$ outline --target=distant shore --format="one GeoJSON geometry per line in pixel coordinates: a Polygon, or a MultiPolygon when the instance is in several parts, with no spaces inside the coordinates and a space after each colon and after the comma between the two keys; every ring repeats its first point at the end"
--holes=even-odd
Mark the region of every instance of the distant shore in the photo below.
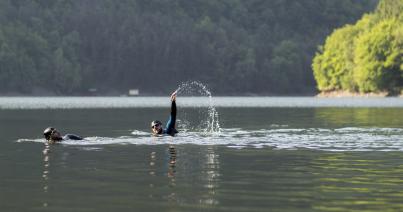
{"type": "MultiPolygon", "coordinates": [[[[214,97],[307,97],[330,98],[353,97],[364,97],[362,98],[371,97],[398,97],[403,98],[403,94],[390,96],[387,92],[375,93],[363,93],[344,91],[327,91],[318,93],[314,92],[299,94],[285,94],[263,93],[231,93],[225,94],[221,93],[213,94],[214,97]]],[[[40,91],[35,91],[31,93],[11,92],[0,92],[0,97],[91,97],[118,97],[131,96],[126,93],[115,91],[103,92],[92,94],[94,93],[76,93],[67,95],[65,94],[57,94],[50,91],[46,92],[40,91]]],[[[158,92],[145,92],[138,95],[138,97],[149,97],[166,96],[166,94],[158,92]]]]}
{"type": "MultiPolygon", "coordinates": [[[[367,93],[363,93],[344,91],[324,91],[326,92],[322,92],[316,95],[316,97],[332,98],[347,97],[389,97],[388,92],[384,92],[374,93],[375,92],[367,93]]],[[[401,94],[399,95],[395,95],[391,97],[403,97],[403,95],[401,94]]]]}

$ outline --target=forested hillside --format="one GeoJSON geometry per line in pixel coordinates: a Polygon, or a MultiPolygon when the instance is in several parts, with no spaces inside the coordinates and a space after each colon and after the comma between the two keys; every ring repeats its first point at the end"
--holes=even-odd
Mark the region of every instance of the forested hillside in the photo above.
{"type": "MultiPolygon", "coordinates": [[[[316,85],[312,74],[311,63],[318,45],[324,42],[326,36],[335,28],[356,22],[366,12],[373,11],[378,2],[374,0],[303,0],[105,0],[1,0],[0,5],[0,94],[21,94],[32,95],[43,94],[74,95],[87,94],[89,88],[96,88],[99,94],[115,94],[124,93],[131,88],[138,88],[142,94],[167,94],[181,82],[189,80],[198,80],[207,84],[214,93],[222,95],[245,94],[275,94],[279,95],[311,94],[315,92],[316,85]]],[[[377,31],[385,29],[393,31],[390,22],[382,22],[377,31]]],[[[361,38],[360,42],[375,42],[373,37],[361,38]]],[[[319,82],[319,89],[331,88],[319,82]]],[[[358,23],[366,25],[365,20],[358,23]]],[[[348,41],[342,44],[348,46],[348,41]]]]}
{"type": "Polygon", "coordinates": [[[355,25],[347,25],[334,31],[327,39],[325,44],[321,50],[314,59],[313,66],[315,77],[318,83],[318,88],[322,91],[336,91],[340,90],[354,92],[367,93],[371,92],[376,93],[383,92],[389,95],[399,95],[403,90],[403,0],[381,0],[375,11],[365,15],[355,25]]]}

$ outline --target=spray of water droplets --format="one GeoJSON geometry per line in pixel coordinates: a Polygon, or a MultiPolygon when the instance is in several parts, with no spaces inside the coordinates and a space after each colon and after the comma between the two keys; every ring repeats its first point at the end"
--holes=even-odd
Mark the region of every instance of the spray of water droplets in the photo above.
{"type": "Polygon", "coordinates": [[[202,114],[200,118],[200,124],[192,125],[189,120],[183,119],[178,121],[186,128],[193,128],[190,126],[195,126],[196,130],[201,130],[206,133],[220,133],[221,131],[218,112],[214,106],[212,96],[210,91],[205,85],[200,82],[196,81],[183,82],[179,87],[178,87],[176,91],[178,95],[189,96],[197,96],[208,97],[208,107],[205,115],[203,109],[199,109],[199,113],[202,114]]]}

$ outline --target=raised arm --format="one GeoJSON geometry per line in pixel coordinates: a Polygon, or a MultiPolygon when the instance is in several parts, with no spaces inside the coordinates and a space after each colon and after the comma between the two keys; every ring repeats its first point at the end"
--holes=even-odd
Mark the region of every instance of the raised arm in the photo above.
{"type": "Polygon", "coordinates": [[[176,118],[177,111],[176,104],[176,92],[174,92],[171,96],[171,110],[169,119],[167,123],[166,128],[168,134],[172,134],[177,133],[176,128],[175,130],[176,118]]]}
{"type": "Polygon", "coordinates": [[[174,101],[172,101],[171,106],[170,120],[169,120],[167,128],[175,128],[176,117],[177,111],[176,106],[176,102],[174,101]]]}
{"type": "Polygon", "coordinates": [[[176,93],[177,95],[176,91],[172,93],[171,98],[171,118],[175,119],[174,120],[175,123],[176,117],[176,111],[177,113],[176,104],[176,93]]]}

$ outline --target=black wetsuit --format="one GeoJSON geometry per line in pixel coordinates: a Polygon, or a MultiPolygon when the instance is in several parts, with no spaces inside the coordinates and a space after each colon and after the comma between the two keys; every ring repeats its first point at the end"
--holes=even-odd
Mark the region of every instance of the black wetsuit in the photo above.
{"type": "Polygon", "coordinates": [[[67,134],[63,136],[62,140],[83,140],[83,138],[79,136],[72,134],[67,134]]]}
{"type": "Polygon", "coordinates": [[[176,119],[176,113],[177,111],[176,106],[176,102],[174,101],[172,101],[171,106],[171,113],[167,123],[165,129],[163,129],[162,134],[168,134],[172,136],[174,136],[174,135],[179,132],[175,129],[176,119]]]}

